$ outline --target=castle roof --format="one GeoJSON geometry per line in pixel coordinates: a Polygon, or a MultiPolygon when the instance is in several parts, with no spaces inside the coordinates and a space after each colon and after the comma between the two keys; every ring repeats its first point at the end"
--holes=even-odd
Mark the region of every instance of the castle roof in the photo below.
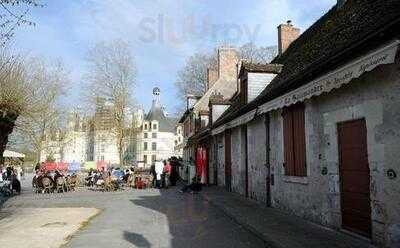
{"type": "Polygon", "coordinates": [[[152,106],[150,110],[147,114],[145,118],[146,121],[158,121],[159,124],[158,128],[159,132],[175,132],[176,119],[175,118],[167,117],[160,103],[159,96],[159,90],[157,91],[153,91],[153,99],[152,106]]]}

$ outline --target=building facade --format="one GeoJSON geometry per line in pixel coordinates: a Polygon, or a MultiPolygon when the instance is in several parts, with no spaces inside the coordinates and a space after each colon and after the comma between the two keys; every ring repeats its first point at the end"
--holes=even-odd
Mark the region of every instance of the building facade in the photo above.
{"type": "Polygon", "coordinates": [[[207,89],[203,96],[195,96],[191,95],[187,96],[187,107],[185,112],[180,119],[179,123],[183,128],[183,161],[185,166],[181,171],[181,177],[186,180],[190,181],[196,174],[200,174],[201,178],[201,182],[206,184],[213,183],[214,179],[213,173],[214,169],[210,168],[209,159],[210,143],[203,139],[208,132],[210,112],[209,111],[209,101],[217,96],[228,98],[232,97],[235,92],[237,81],[237,72],[238,54],[235,48],[231,47],[219,47],[217,56],[218,60],[217,68],[209,68],[207,72],[207,89]],[[202,164],[201,169],[198,165],[202,164]]]}
{"type": "Polygon", "coordinates": [[[209,125],[187,139],[210,144],[208,154],[209,169],[214,171],[215,184],[242,195],[322,225],[366,238],[381,247],[400,247],[399,177],[400,143],[400,51],[400,1],[340,1],[334,7],[302,34],[290,21],[278,27],[279,55],[269,64],[262,65],[241,63],[237,86],[232,97],[209,99],[209,125]]]}
{"type": "MultiPolygon", "coordinates": [[[[41,154],[41,161],[44,161],[50,157],[57,162],[64,162],[71,163],[75,162],[82,163],[88,161],[104,162],[108,164],[120,164],[117,143],[116,132],[113,131],[112,124],[112,103],[99,99],[97,103],[94,116],[90,118],[83,118],[79,113],[73,112],[68,116],[65,130],[55,132],[48,136],[44,142],[44,148],[41,154]]],[[[160,102],[160,90],[154,87],[153,94],[153,102],[150,111],[145,115],[142,109],[131,110],[128,107],[125,112],[127,114],[125,120],[124,154],[123,155],[124,163],[128,165],[149,166],[156,160],[163,160],[177,155],[175,151],[175,140],[182,139],[181,134],[175,132],[175,119],[167,116],[160,102]]]]}

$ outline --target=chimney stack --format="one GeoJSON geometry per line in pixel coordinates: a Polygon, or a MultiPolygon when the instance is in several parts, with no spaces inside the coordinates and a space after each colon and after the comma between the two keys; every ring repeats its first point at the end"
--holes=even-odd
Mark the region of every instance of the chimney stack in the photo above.
{"type": "Polygon", "coordinates": [[[282,24],[278,26],[278,49],[279,55],[280,55],[285,52],[285,51],[290,45],[290,44],[300,36],[300,29],[293,26],[292,22],[289,19],[286,24],[282,24]]]}
{"type": "Polygon", "coordinates": [[[222,47],[218,49],[218,78],[223,78],[229,80],[236,80],[237,76],[237,72],[238,54],[235,48],[227,47],[222,47]]]}
{"type": "Polygon", "coordinates": [[[211,88],[218,79],[218,70],[214,68],[208,68],[207,71],[207,90],[211,88]]]}

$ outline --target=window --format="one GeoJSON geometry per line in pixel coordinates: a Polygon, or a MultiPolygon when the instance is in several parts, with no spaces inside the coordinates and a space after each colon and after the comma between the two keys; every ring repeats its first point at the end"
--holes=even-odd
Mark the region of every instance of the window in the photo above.
{"type": "Polygon", "coordinates": [[[158,143],[154,142],[152,144],[152,149],[153,151],[157,150],[157,144],[158,143]]]}
{"type": "Polygon", "coordinates": [[[181,142],[181,137],[178,137],[178,142],[181,142]]]}
{"type": "Polygon", "coordinates": [[[148,127],[147,124],[144,124],[144,130],[147,130],[148,127]]]}
{"type": "Polygon", "coordinates": [[[155,162],[156,160],[156,155],[152,155],[151,160],[152,158],[152,162],[155,162]]]}
{"type": "Polygon", "coordinates": [[[153,128],[152,126],[153,130],[157,130],[157,124],[153,124],[153,128]]]}
{"type": "Polygon", "coordinates": [[[157,138],[157,133],[152,133],[152,138],[157,138]]]}
{"type": "Polygon", "coordinates": [[[177,143],[179,142],[175,140],[175,145],[179,144],[177,143]]]}
{"type": "Polygon", "coordinates": [[[306,154],[305,131],[304,104],[297,104],[284,109],[282,114],[283,120],[283,127],[284,149],[284,159],[285,175],[292,176],[306,176],[306,154]]]}
{"type": "Polygon", "coordinates": [[[144,155],[143,158],[144,164],[147,164],[147,155],[144,155]]]}
{"type": "Polygon", "coordinates": [[[101,161],[104,161],[104,155],[101,156],[101,161]]]}
{"type": "Polygon", "coordinates": [[[148,138],[148,133],[144,133],[144,138],[148,138]]]}
{"type": "Polygon", "coordinates": [[[144,142],[144,150],[147,150],[148,149],[148,145],[147,142],[144,142]]]}

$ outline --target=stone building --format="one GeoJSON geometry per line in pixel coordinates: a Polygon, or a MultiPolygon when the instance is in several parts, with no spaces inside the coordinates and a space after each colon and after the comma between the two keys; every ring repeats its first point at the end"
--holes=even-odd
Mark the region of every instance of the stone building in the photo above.
{"type": "Polygon", "coordinates": [[[175,156],[178,158],[182,158],[183,154],[183,125],[179,123],[176,125],[175,134],[175,139],[174,143],[175,147],[174,148],[175,152],[175,156]]]}
{"type": "Polygon", "coordinates": [[[400,196],[399,187],[400,133],[400,57],[399,53],[400,35],[400,1],[354,1],[348,0],[339,2],[300,36],[298,29],[289,22],[278,27],[279,55],[268,65],[241,65],[236,96],[220,103],[228,110],[212,118],[211,134],[214,144],[215,156],[208,156],[216,164],[217,184],[230,190],[299,216],[319,224],[368,238],[373,243],[387,247],[400,247],[400,196]],[[256,67],[261,70],[259,78],[264,77],[264,89],[259,92],[259,81],[253,79],[252,72],[256,67]]]}
{"type": "Polygon", "coordinates": [[[138,162],[142,165],[149,166],[157,160],[165,160],[175,155],[175,141],[176,137],[175,132],[175,128],[176,120],[166,115],[160,101],[160,92],[159,88],[153,88],[153,98],[152,107],[144,119],[141,126],[141,131],[138,135],[137,140],[136,157],[138,162]]]}
{"type": "MultiPolygon", "coordinates": [[[[56,162],[65,162],[69,163],[76,162],[81,163],[88,161],[104,162],[108,164],[120,164],[118,151],[116,134],[113,130],[112,125],[112,103],[98,98],[94,115],[89,118],[83,118],[78,112],[71,112],[67,119],[66,129],[48,134],[44,144],[44,148],[41,154],[41,161],[45,161],[49,157],[54,158],[56,162]]],[[[128,107],[125,111],[126,115],[125,132],[127,134],[124,140],[124,162],[129,165],[148,166],[156,160],[161,160],[176,156],[175,149],[175,140],[183,138],[178,134],[175,133],[175,119],[167,116],[160,102],[160,90],[154,87],[153,94],[153,101],[152,106],[148,114],[144,116],[144,111],[140,108],[133,110],[128,107]]]]}
{"type": "MultiPolygon", "coordinates": [[[[237,81],[236,77],[237,73],[238,54],[235,48],[229,47],[220,47],[217,54],[218,60],[217,68],[209,68],[208,70],[207,89],[203,96],[193,96],[191,95],[187,97],[187,109],[180,119],[179,123],[183,126],[183,160],[186,167],[182,170],[186,173],[181,173],[181,177],[189,181],[194,175],[196,170],[195,165],[195,161],[199,159],[199,154],[204,154],[203,159],[209,156],[208,151],[210,148],[208,143],[201,142],[205,139],[198,139],[205,136],[199,133],[207,134],[207,129],[209,125],[209,100],[216,95],[224,96],[229,99],[235,92],[237,81]]],[[[208,174],[214,170],[206,169],[210,166],[207,165],[201,169],[197,168],[197,170],[202,170],[202,182],[206,183],[213,182],[214,176],[208,174]]],[[[207,163],[210,160],[206,159],[207,163]]]]}

